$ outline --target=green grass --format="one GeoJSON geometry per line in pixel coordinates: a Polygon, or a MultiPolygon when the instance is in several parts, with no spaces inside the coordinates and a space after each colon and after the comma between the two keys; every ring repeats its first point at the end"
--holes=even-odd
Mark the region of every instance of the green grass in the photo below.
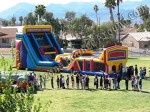
{"type": "MultiPolygon", "coordinates": [[[[96,90],[94,89],[93,82],[93,77],[90,77],[91,81],[90,86],[91,90],[66,90],[60,89],[48,90],[38,91],[38,92],[35,96],[35,98],[40,98],[43,105],[50,100],[52,101],[52,103],[49,107],[49,112],[51,111],[52,112],[100,112],[98,111],[105,112],[115,112],[124,111],[131,112],[131,111],[135,112],[139,111],[140,112],[149,112],[150,108],[150,93],[147,92],[150,92],[150,81],[146,81],[146,79],[143,83],[143,91],[145,91],[145,92],[125,91],[124,88],[125,88],[124,81],[121,82],[121,88],[123,88],[119,91],[96,90]]],[[[48,88],[50,88],[50,84],[48,82],[47,87],[48,88]]]]}
{"type": "MultiPolygon", "coordinates": [[[[52,90],[50,84],[50,78],[47,79],[47,88],[46,90],[38,91],[38,92],[35,96],[36,101],[39,97],[43,107],[48,101],[52,101],[52,102],[48,107],[48,112],[150,112],[150,80],[143,80],[143,91],[145,92],[139,92],[131,91],[131,87],[130,82],[129,83],[129,89],[130,91],[125,91],[125,84],[124,79],[121,83],[121,90],[117,91],[96,90],[95,91],[93,84],[93,78],[95,77],[90,77],[90,86],[91,90],[71,90],[64,89],[66,90],[61,89],[57,89],[52,90]]],[[[148,68],[150,67],[150,57],[131,57],[133,58],[129,58],[127,65],[127,66],[132,65],[134,66],[136,64],[140,67],[144,67],[144,66],[148,68]]],[[[55,74],[54,80],[55,84],[54,85],[56,89],[56,77],[56,76],[55,74]]],[[[45,74],[43,73],[37,73],[38,75],[41,74],[45,74]]],[[[62,75],[66,76],[66,73],[62,75]]]]}

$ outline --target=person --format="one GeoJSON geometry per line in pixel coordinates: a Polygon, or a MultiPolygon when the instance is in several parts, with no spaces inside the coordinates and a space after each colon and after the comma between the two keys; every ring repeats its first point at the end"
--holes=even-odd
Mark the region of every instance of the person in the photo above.
{"type": "Polygon", "coordinates": [[[46,75],[45,77],[44,75],[43,80],[44,90],[46,87],[46,75]]]}
{"type": "Polygon", "coordinates": [[[117,74],[117,84],[116,82],[117,86],[116,85],[117,89],[120,89],[120,87],[121,75],[119,74],[117,74]]]}
{"type": "Polygon", "coordinates": [[[103,88],[103,76],[101,76],[100,79],[100,87],[102,91],[103,88]]]}
{"type": "Polygon", "coordinates": [[[79,88],[79,74],[77,72],[76,79],[76,86],[78,90],[79,88]]]}
{"type": "Polygon", "coordinates": [[[41,74],[39,79],[40,83],[40,86],[42,89],[42,85],[43,81],[41,74]]]}
{"type": "Polygon", "coordinates": [[[57,84],[57,88],[59,88],[59,77],[58,75],[56,80],[57,84]]]}
{"type": "Polygon", "coordinates": [[[69,89],[69,75],[67,75],[66,81],[67,89],[69,89]]]}
{"type": "Polygon", "coordinates": [[[87,89],[89,89],[89,82],[90,80],[87,74],[86,76],[86,81],[87,89]]]}
{"type": "Polygon", "coordinates": [[[140,71],[139,76],[141,78],[143,78],[143,72],[142,67],[140,67],[140,71]]]}
{"type": "MultiPolygon", "coordinates": [[[[119,67],[119,73],[122,77],[123,72],[122,69],[123,67],[122,62],[119,67]]],[[[116,73],[116,72],[115,71],[115,73],[116,73]]]]}
{"type": "Polygon", "coordinates": [[[53,76],[51,78],[51,88],[54,89],[54,87],[53,76]]]}
{"type": "Polygon", "coordinates": [[[82,85],[83,87],[81,88],[85,89],[85,75],[83,75],[82,78],[82,85]]]}
{"type": "Polygon", "coordinates": [[[72,74],[71,76],[72,88],[74,88],[74,76],[72,74]]]}
{"type": "Polygon", "coordinates": [[[130,76],[131,74],[130,78],[129,79],[131,78],[132,75],[133,77],[134,73],[134,67],[132,66],[130,66],[130,76]]]}
{"type": "Polygon", "coordinates": [[[117,78],[115,77],[111,80],[113,80],[113,89],[116,90],[117,90],[117,78]]]}
{"type": "Polygon", "coordinates": [[[98,80],[97,76],[95,76],[94,81],[94,85],[96,88],[97,90],[98,88],[98,80]]]}
{"type": "Polygon", "coordinates": [[[135,90],[135,84],[134,86],[135,82],[135,78],[136,77],[132,76],[131,81],[132,90],[135,90]]]}
{"type": "Polygon", "coordinates": [[[108,89],[111,90],[111,79],[108,75],[107,81],[108,79],[108,89]]]}
{"type": "MultiPolygon", "coordinates": [[[[32,73],[30,73],[28,77],[29,81],[28,79],[29,86],[32,86],[33,85],[34,77],[33,78],[32,73]]],[[[40,76],[42,77],[41,74],[40,76]]]]}
{"type": "Polygon", "coordinates": [[[135,78],[134,87],[135,85],[135,90],[138,91],[140,89],[138,87],[139,83],[138,78],[139,80],[139,76],[136,76],[135,78]]]}
{"type": "Polygon", "coordinates": [[[141,78],[145,78],[146,74],[146,67],[143,67],[143,77],[141,78]]]}
{"type": "Polygon", "coordinates": [[[139,81],[139,90],[141,93],[142,89],[142,78],[140,78],[139,81]]]}
{"type": "Polygon", "coordinates": [[[126,66],[123,66],[122,69],[122,76],[120,76],[124,79],[126,75],[126,66]]]}
{"type": "Polygon", "coordinates": [[[138,68],[136,64],[135,67],[135,75],[138,75],[138,68]]]}
{"type": "Polygon", "coordinates": [[[65,80],[63,75],[61,80],[62,82],[62,89],[65,89],[65,80]]]}
{"type": "Polygon", "coordinates": [[[131,68],[129,67],[127,68],[127,72],[125,78],[125,79],[128,78],[128,81],[130,79],[131,75],[131,68]]]}
{"type": "Polygon", "coordinates": [[[59,83],[61,89],[62,87],[62,75],[60,75],[59,81],[60,85],[59,83]]]}
{"type": "Polygon", "coordinates": [[[129,80],[127,76],[125,79],[125,82],[126,90],[128,90],[128,82],[129,80]]]}
{"type": "Polygon", "coordinates": [[[79,79],[81,85],[81,89],[83,89],[82,78],[82,74],[80,74],[79,79]]]}
{"type": "Polygon", "coordinates": [[[107,89],[107,76],[104,76],[104,89],[107,89]]]}

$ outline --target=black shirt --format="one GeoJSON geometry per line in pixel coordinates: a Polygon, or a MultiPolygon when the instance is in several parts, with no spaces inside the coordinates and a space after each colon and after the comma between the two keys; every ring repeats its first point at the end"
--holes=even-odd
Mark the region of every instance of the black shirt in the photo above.
{"type": "Polygon", "coordinates": [[[71,75],[71,80],[74,81],[74,77],[72,76],[71,75]]]}
{"type": "Polygon", "coordinates": [[[76,76],[76,83],[79,83],[79,76],[76,76]]]}

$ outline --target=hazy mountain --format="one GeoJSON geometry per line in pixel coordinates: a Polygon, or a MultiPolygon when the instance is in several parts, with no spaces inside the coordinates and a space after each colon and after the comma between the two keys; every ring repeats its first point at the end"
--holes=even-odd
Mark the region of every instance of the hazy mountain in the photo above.
{"type": "MultiPolygon", "coordinates": [[[[93,8],[95,4],[98,5],[99,8],[98,15],[100,18],[101,22],[108,21],[110,18],[109,11],[108,9],[104,7],[104,3],[98,2],[71,2],[73,3],[63,4],[49,4],[46,9],[47,11],[52,12],[53,12],[55,17],[60,18],[64,18],[65,12],[68,11],[72,11],[76,12],[77,16],[79,16],[83,14],[85,14],[89,17],[94,20],[96,20],[96,16],[94,11],[93,8]]],[[[15,6],[8,9],[2,12],[0,12],[0,18],[9,19],[13,17],[14,16],[18,18],[21,16],[25,17],[29,12],[33,12],[35,8],[35,6],[34,4],[24,3],[20,3],[15,6]]],[[[128,14],[134,11],[138,6],[147,4],[146,5],[150,6],[150,4],[149,0],[145,0],[140,2],[136,2],[130,1],[121,3],[120,7],[120,11],[124,18],[128,18],[128,14]]],[[[114,18],[117,19],[117,7],[114,11],[114,18]]]]}

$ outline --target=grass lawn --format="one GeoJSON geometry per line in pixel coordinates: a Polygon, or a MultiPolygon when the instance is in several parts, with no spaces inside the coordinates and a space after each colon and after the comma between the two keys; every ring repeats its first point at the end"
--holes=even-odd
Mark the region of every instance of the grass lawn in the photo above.
{"type": "MultiPolygon", "coordinates": [[[[121,90],[117,91],[96,90],[94,89],[93,82],[94,77],[90,77],[90,90],[77,90],[57,89],[52,90],[50,84],[50,79],[47,79],[47,89],[45,90],[40,91],[39,90],[37,94],[35,94],[35,98],[37,101],[39,97],[41,102],[43,106],[49,101],[53,101],[52,102],[48,107],[48,112],[121,112],[150,112],[150,80],[143,80],[143,92],[139,92],[131,91],[131,87],[130,82],[129,83],[129,89],[130,91],[125,91],[125,84],[124,79],[121,83],[121,90]]],[[[140,65],[142,67],[146,66],[145,67],[149,68],[150,66],[150,57],[130,57],[126,66],[133,65],[137,64],[139,69],[140,65]]],[[[54,85],[56,89],[56,78],[56,77],[55,75],[54,80],[55,84],[54,85]]],[[[41,74],[45,74],[43,73],[37,73],[38,75],[41,74]]],[[[66,73],[62,75],[66,76],[66,73]]],[[[148,74],[148,69],[147,73],[148,74]]]]}
{"type": "MultiPolygon", "coordinates": [[[[150,92],[150,81],[146,81],[146,79],[143,83],[143,91],[145,91],[145,92],[125,91],[124,88],[125,88],[124,81],[121,82],[121,90],[117,91],[96,90],[92,89],[94,88],[92,81],[93,83],[93,77],[90,77],[91,81],[90,86],[91,90],[64,90],[60,89],[48,90],[38,91],[38,92],[35,96],[35,98],[40,98],[43,105],[50,100],[52,101],[52,102],[48,109],[49,112],[101,112],[117,112],[122,111],[131,112],[138,112],[136,111],[143,112],[149,112],[150,108],[150,93],[147,92],[150,92]]],[[[50,87],[49,83],[47,87],[50,88],[50,87]]]]}

